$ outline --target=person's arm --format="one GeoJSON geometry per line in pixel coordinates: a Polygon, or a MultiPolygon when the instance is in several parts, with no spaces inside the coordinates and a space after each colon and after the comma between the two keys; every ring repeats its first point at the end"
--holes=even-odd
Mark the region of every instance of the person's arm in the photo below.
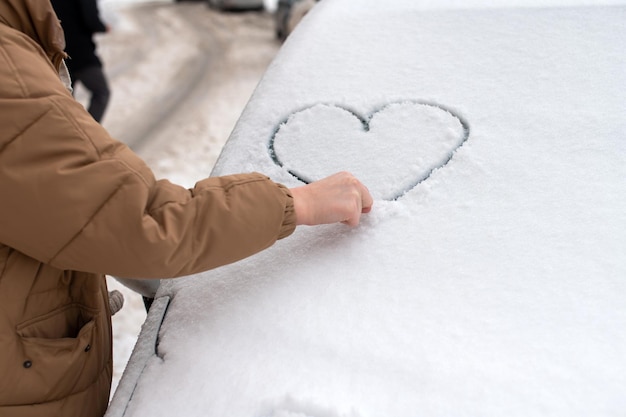
{"type": "MultiPolygon", "coordinates": [[[[10,98],[0,102],[0,123],[4,127],[0,140],[0,158],[3,162],[0,178],[0,192],[3,197],[0,206],[0,242],[43,262],[65,269],[104,273],[124,277],[168,277],[191,274],[235,261],[264,249],[293,231],[296,221],[292,198],[288,190],[258,173],[205,179],[189,190],[166,181],[157,181],[148,167],[126,146],[110,138],[106,132],[65,89],[54,72],[29,65],[26,59],[14,87],[8,84],[2,87],[10,98]],[[54,82],[54,92],[46,86],[54,82]],[[31,91],[37,96],[23,96],[31,91]],[[28,82],[31,77],[40,83],[28,82]]],[[[16,60],[13,66],[3,68],[8,72],[21,65],[16,60]]]]}
{"type": "Polygon", "coordinates": [[[260,174],[247,174],[208,178],[188,190],[164,180],[156,181],[148,167],[126,146],[109,138],[105,130],[98,124],[69,96],[42,105],[42,115],[20,132],[12,146],[5,149],[3,157],[13,162],[20,172],[13,178],[3,178],[3,195],[11,195],[11,204],[2,204],[1,217],[10,220],[0,233],[4,243],[44,262],[60,268],[104,273],[121,277],[159,278],[188,275],[240,260],[271,246],[275,241],[292,233],[297,223],[313,224],[343,221],[355,225],[361,211],[371,206],[371,197],[347,173],[291,191],[260,174]]]}
{"type": "Polygon", "coordinates": [[[372,199],[351,179],[345,193],[337,193],[345,181],[336,177],[314,184],[290,190],[260,174],[245,174],[204,179],[189,190],[164,180],[157,181],[145,163],[126,146],[110,137],[103,127],[95,121],[65,88],[50,63],[41,64],[46,59],[34,48],[12,56],[10,64],[0,68],[2,78],[15,82],[2,84],[0,106],[0,158],[2,165],[0,180],[0,220],[0,242],[43,262],[64,269],[103,273],[123,277],[161,278],[192,274],[242,259],[270,246],[277,240],[292,233],[297,223],[312,224],[340,221],[357,224],[359,205],[367,211],[372,199]]]}

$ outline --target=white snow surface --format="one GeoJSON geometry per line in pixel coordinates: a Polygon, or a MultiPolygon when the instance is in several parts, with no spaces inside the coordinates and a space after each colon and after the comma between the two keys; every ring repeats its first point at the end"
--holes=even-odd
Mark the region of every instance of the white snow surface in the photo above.
{"type": "Polygon", "coordinates": [[[331,0],[319,2],[290,37],[254,92],[212,174],[258,171],[292,187],[303,184],[288,171],[313,178],[344,166],[361,174],[378,199],[357,228],[335,225],[301,229],[266,251],[238,263],[187,278],[165,281],[159,294],[173,297],[159,333],[158,355],[148,361],[125,414],[131,416],[332,417],[521,415],[596,416],[623,415],[626,409],[626,131],[626,24],[626,5],[564,7],[566,2],[524,2],[524,7],[489,8],[482,2],[447,3],[448,8],[414,0],[374,1],[331,0]],[[281,164],[275,163],[269,149],[272,143],[281,164]],[[390,199],[399,183],[405,193],[390,199]]]}
{"type": "Polygon", "coordinates": [[[362,119],[348,110],[336,106],[318,105],[293,114],[280,127],[270,144],[270,151],[276,163],[304,182],[319,180],[341,170],[350,171],[368,186],[374,199],[394,200],[428,177],[434,169],[444,165],[453,153],[467,138],[468,131],[454,115],[439,107],[420,103],[403,102],[391,104],[378,111],[368,120],[362,119]],[[371,156],[365,165],[361,156],[366,152],[371,156]],[[338,154],[339,158],[328,158],[329,153],[338,154]]]}

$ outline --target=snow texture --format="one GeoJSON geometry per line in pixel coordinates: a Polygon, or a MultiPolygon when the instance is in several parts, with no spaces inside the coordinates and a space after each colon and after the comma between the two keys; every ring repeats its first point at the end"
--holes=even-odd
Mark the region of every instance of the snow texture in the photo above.
{"type": "Polygon", "coordinates": [[[138,380],[140,377],[147,362],[156,357],[157,335],[168,306],[169,298],[165,296],[159,298],[154,301],[150,309],[150,313],[142,326],[138,341],[135,345],[129,361],[124,371],[124,376],[120,383],[116,388],[115,392],[107,413],[110,415],[124,415],[125,410],[129,403],[138,380]]]}
{"type": "Polygon", "coordinates": [[[469,132],[459,119],[439,106],[408,102],[390,104],[366,119],[348,110],[336,106],[318,105],[293,114],[280,127],[270,142],[269,149],[274,161],[303,182],[309,183],[343,170],[350,171],[369,186],[373,197],[388,200],[395,200],[431,175],[433,170],[444,166],[451,158],[454,151],[467,139],[469,132]],[[372,156],[364,165],[362,157],[364,153],[372,156]]]}
{"type": "Polygon", "coordinates": [[[378,198],[357,229],[336,225],[300,229],[268,250],[246,260],[199,275],[163,283],[159,292],[172,300],[159,333],[158,355],[145,366],[125,415],[132,416],[331,417],[524,415],[595,416],[623,415],[626,405],[626,258],[626,120],[624,116],[626,76],[626,5],[561,7],[567,2],[523,1],[524,7],[487,8],[484,2],[425,2],[412,0],[378,1],[322,0],[293,32],[258,86],[217,163],[214,175],[259,170],[292,187],[303,184],[295,175],[309,179],[344,166],[361,173],[378,198]],[[406,177],[419,180],[431,166],[435,170],[397,199],[388,198],[406,177]],[[424,156],[413,144],[423,137],[427,144],[424,156]],[[371,146],[357,146],[349,140],[378,142],[371,146]]]}

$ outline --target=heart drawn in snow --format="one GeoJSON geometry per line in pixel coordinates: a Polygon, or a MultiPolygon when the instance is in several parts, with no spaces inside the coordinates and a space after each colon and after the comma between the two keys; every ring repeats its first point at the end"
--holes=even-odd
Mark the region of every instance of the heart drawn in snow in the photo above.
{"type": "Polygon", "coordinates": [[[421,182],[427,179],[435,169],[445,166],[450,160],[455,150],[465,142],[469,135],[468,125],[448,110],[438,105],[415,102],[401,102],[389,104],[366,118],[339,106],[319,104],[294,113],[279,127],[270,142],[269,150],[274,162],[305,183],[315,181],[339,171],[350,171],[367,186],[375,199],[396,200],[421,182]]]}

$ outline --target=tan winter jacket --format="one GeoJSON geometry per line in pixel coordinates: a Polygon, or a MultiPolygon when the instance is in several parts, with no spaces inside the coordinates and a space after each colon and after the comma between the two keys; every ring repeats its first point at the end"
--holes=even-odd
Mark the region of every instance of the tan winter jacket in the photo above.
{"type": "Polygon", "coordinates": [[[189,190],[155,178],[147,166],[124,145],[110,138],[106,131],[75,101],[60,80],[58,70],[64,56],[62,31],[48,0],[0,0],[0,416],[90,417],[104,415],[109,396],[112,364],[110,322],[104,273],[125,277],[164,278],[192,274],[238,260],[270,246],[278,239],[289,235],[295,228],[293,202],[288,190],[258,174],[205,179],[189,190]]]}

